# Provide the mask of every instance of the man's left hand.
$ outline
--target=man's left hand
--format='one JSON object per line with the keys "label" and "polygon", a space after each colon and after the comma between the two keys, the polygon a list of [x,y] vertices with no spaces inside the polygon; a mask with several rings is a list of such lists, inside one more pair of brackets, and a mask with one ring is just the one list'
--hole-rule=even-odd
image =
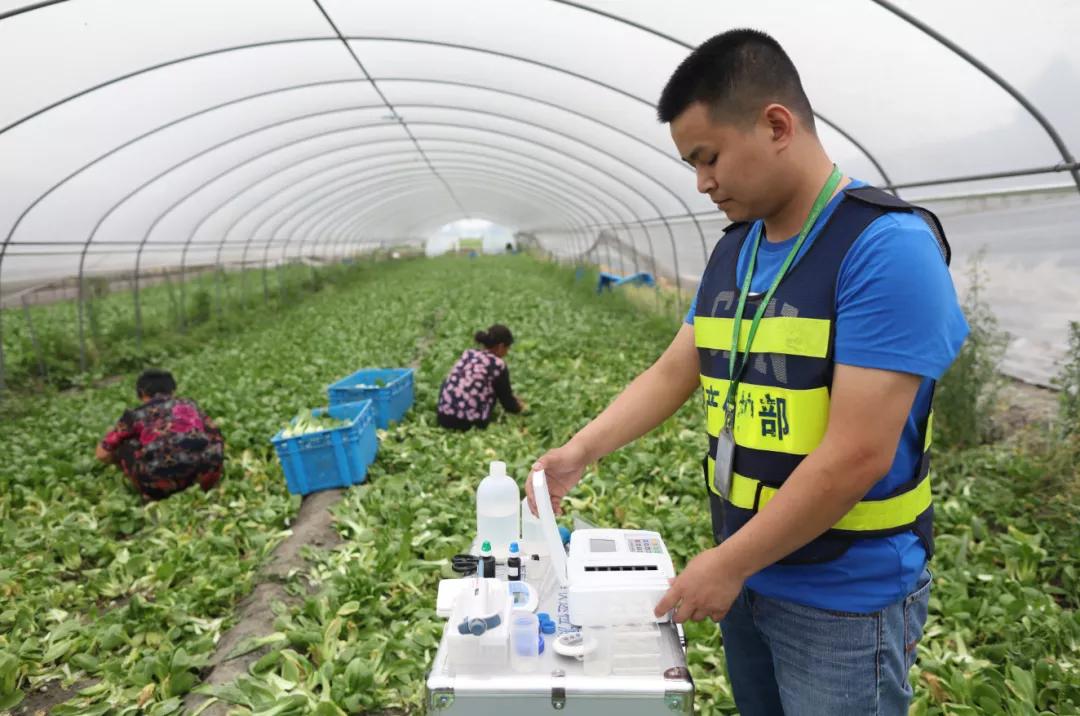
{"label": "man's left hand", "polygon": [[654,610],[655,616],[659,617],[677,606],[673,621],[679,623],[709,619],[718,621],[724,617],[742,588],[744,579],[739,576],[721,549],[717,547],[704,551],[692,559],[681,573],[671,582],[671,586]]}

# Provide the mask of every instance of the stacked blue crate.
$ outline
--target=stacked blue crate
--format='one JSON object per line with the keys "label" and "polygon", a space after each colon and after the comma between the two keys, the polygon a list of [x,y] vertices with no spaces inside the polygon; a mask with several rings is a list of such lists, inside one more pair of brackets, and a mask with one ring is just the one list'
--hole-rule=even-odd
{"label": "stacked blue crate", "polygon": [[387,429],[392,421],[399,423],[414,402],[414,371],[410,369],[362,369],[330,385],[327,390],[331,406],[361,400],[371,400],[375,405],[377,426],[381,429]]}
{"label": "stacked blue crate", "polygon": [[368,468],[375,459],[378,446],[375,430],[375,406],[370,400],[342,403],[325,408],[313,409],[312,416],[327,415],[347,423],[339,427],[292,437],[284,437],[284,429],[271,438],[286,477],[287,488],[291,493],[304,495],[321,490],[348,486],[365,482]]}

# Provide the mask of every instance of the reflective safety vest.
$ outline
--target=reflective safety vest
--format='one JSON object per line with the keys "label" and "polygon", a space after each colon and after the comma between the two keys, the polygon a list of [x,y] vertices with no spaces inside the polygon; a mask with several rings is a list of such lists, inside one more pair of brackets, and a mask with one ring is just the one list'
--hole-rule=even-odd
{"label": "reflective safety vest", "polygon": [[[694,321],[710,447],[705,469],[715,539],[718,543],[739,529],[774,496],[802,460],[820,444],[827,426],[834,364],[836,288],[841,265],[852,244],[875,219],[889,212],[917,212],[934,234],[947,265],[951,253],[939,221],[933,214],[870,186],[848,190],[814,241],[781,282],[761,320],[735,400],[733,472],[728,500],[722,498],[713,481],[715,445],[724,423],[723,401],[727,393],[730,349],[740,287],[736,279],[738,257],[752,225],[739,222],[728,227],[713,252],[702,279]],[[780,564],[801,564],[829,561],[842,555],[854,540],[915,531],[930,557],[933,553],[933,513],[929,476],[932,413],[919,417],[923,433],[923,455],[912,478],[884,499],[863,499],[831,529],[784,559]],[[740,333],[740,350],[744,350],[749,327],[760,300],[751,295],[746,302]]]}

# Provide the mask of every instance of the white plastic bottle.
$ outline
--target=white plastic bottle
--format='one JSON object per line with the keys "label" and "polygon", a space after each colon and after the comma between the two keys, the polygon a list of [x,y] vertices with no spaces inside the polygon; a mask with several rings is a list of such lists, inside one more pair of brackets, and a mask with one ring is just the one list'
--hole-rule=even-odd
{"label": "white plastic bottle", "polygon": [[518,487],[515,481],[507,475],[505,462],[493,461],[490,465],[490,474],[482,480],[477,490],[476,500],[477,510],[477,534],[480,542],[490,541],[493,553],[498,557],[505,558],[508,553],[510,543],[519,540],[520,510],[520,496]]}

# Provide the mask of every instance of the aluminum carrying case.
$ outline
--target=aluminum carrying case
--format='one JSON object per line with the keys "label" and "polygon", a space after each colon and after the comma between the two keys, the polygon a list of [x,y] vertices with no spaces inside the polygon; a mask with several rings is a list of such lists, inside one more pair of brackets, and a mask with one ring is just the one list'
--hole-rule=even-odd
{"label": "aluminum carrying case", "polygon": [[671,623],[658,624],[657,656],[650,658],[649,667],[643,671],[640,662],[632,668],[621,669],[617,650],[610,675],[600,677],[586,675],[583,661],[555,653],[554,640],[561,633],[577,630],[569,622],[566,590],[548,582],[540,595],[538,611],[548,613],[557,626],[557,634],[545,635],[545,647],[535,670],[525,673],[516,672],[509,663],[481,669],[455,669],[449,664],[447,642],[449,631],[456,626],[448,622],[426,680],[425,712],[437,716],[545,716],[556,712],[584,716],[657,716],[665,714],[691,714],[693,710],[694,686],[686,664],[685,642],[681,627]]}

